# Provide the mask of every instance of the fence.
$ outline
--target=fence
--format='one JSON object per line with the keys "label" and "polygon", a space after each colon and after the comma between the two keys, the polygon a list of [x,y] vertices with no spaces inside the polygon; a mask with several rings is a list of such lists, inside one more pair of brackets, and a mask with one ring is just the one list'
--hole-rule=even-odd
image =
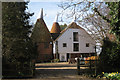
{"label": "fence", "polygon": [[[82,72],[81,71],[81,67],[88,67],[87,70],[88,68],[91,74],[91,72],[94,73],[95,77],[97,73],[97,65],[98,59],[93,60],[89,59],[91,60],[84,60],[81,59],[81,61],[78,57],[77,60],[77,71],[79,76]],[[84,62],[84,64],[80,64],[83,63],[83,60]]]}

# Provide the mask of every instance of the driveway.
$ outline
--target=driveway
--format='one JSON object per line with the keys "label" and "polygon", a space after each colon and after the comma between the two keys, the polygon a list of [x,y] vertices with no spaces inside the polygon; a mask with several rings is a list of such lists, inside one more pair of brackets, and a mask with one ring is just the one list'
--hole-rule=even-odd
{"label": "driveway", "polygon": [[60,80],[62,79],[63,80],[97,80],[95,79],[90,79],[86,77],[81,75],[77,75],[77,69],[76,64],[68,64],[68,62],[61,62],[57,63],[37,63],[36,66],[36,72],[35,79],[44,79],[55,80],[53,79],[57,80],[61,79]]}
{"label": "driveway", "polygon": [[[60,62],[58,63],[38,63],[36,64],[35,77],[27,79],[13,79],[16,80],[100,80],[98,79],[94,79],[86,77],[82,75],[77,75],[77,69],[76,64],[68,64],[68,62]],[[12,79],[1,79],[4,80],[14,80]],[[84,67],[83,68],[84,70]]]}

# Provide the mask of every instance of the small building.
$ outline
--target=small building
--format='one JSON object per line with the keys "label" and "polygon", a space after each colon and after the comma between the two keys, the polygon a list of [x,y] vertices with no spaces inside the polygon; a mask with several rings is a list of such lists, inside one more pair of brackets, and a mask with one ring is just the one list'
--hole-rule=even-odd
{"label": "small building", "polygon": [[68,24],[68,28],[67,26],[62,32],[61,30],[61,33],[53,42],[54,45],[53,50],[54,55],[58,55],[57,56],[60,60],[61,61],[68,61],[68,59],[79,57],[86,57],[95,55],[95,47],[96,43],[95,41],[83,28],[78,25],[77,25],[75,21],[73,21],[69,26]]}
{"label": "small building", "polygon": [[41,9],[41,15],[39,19],[37,19],[37,21],[34,27],[33,32],[31,36],[31,38],[34,44],[36,44],[37,48],[38,56],[36,61],[38,62],[42,62],[49,61],[53,59],[53,46],[52,41],[53,43],[52,37],[44,21],[43,16],[43,9]]}

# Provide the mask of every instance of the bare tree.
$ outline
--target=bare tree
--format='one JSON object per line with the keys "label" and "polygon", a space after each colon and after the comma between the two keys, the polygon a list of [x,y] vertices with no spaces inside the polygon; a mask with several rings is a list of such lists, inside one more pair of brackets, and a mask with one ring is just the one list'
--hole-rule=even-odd
{"label": "bare tree", "polygon": [[108,15],[109,11],[109,7],[108,9],[107,6],[104,2],[91,2],[87,1],[85,2],[81,2],[78,0],[69,0],[65,2],[63,2],[59,5],[57,5],[63,9],[63,11],[61,13],[61,17],[66,17],[68,19],[72,19],[75,14],[77,18],[76,20],[79,25],[86,30],[87,30],[87,31],[96,42],[98,47],[100,48],[103,43],[103,40],[107,35],[109,33],[110,27],[109,23],[108,23],[96,13],[94,9],[97,8],[100,13],[101,14],[107,17],[108,18],[110,18],[110,15]]}

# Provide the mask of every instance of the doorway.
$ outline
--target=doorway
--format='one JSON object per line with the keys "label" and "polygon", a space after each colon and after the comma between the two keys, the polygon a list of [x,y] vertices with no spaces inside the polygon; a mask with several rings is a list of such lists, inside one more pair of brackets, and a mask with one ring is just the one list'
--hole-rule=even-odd
{"label": "doorway", "polygon": [[71,54],[67,53],[67,63],[69,58],[70,60],[70,55]]}

